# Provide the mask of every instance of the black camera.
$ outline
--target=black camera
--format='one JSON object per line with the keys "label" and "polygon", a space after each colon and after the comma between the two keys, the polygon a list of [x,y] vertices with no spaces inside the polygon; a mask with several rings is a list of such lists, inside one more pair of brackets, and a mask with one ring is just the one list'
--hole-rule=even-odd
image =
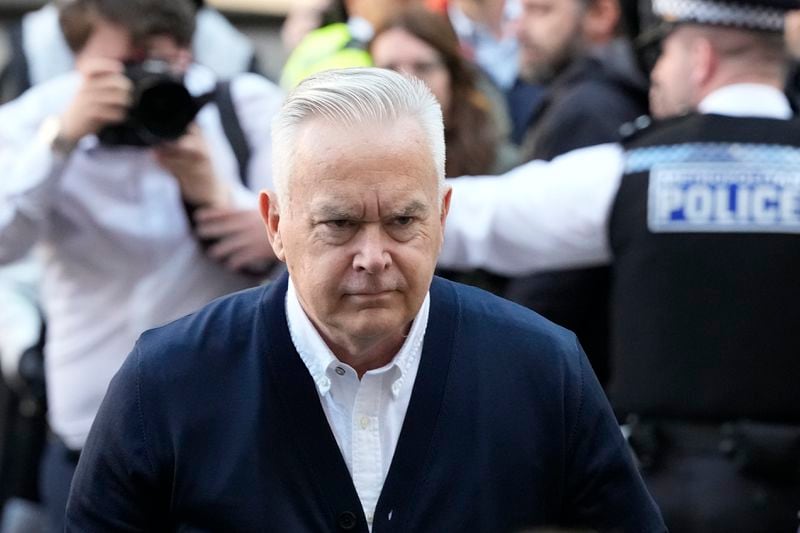
{"label": "black camera", "polygon": [[132,105],[124,122],[107,126],[97,134],[101,143],[107,146],[134,146],[145,147],[177,139],[185,133],[189,125],[203,106],[214,97],[212,92],[198,97],[192,96],[184,84],[183,77],[174,73],[167,62],[160,60],[148,60],[142,63],[126,64],[125,74],[133,83]]}

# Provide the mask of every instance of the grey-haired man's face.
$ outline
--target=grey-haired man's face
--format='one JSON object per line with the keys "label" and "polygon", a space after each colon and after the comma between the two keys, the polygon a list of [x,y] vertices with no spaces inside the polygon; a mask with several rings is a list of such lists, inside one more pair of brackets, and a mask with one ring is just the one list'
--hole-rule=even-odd
{"label": "grey-haired man's face", "polygon": [[285,204],[267,218],[277,256],[285,261],[304,309],[327,342],[333,347],[345,345],[352,340],[401,343],[429,288],[443,237],[443,226],[450,195],[440,199],[435,162],[421,128],[412,121],[347,128],[317,120],[303,125],[297,136]]}

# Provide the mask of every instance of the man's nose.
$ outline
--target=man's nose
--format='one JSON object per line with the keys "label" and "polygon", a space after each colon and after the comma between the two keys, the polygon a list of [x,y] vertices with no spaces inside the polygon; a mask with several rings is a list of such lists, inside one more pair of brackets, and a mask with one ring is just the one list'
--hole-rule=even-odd
{"label": "man's nose", "polygon": [[357,244],[358,248],[354,257],[353,265],[356,270],[365,271],[370,274],[378,273],[388,268],[391,264],[391,255],[387,249],[388,237],[379,225],[367,225],[362,231]]}

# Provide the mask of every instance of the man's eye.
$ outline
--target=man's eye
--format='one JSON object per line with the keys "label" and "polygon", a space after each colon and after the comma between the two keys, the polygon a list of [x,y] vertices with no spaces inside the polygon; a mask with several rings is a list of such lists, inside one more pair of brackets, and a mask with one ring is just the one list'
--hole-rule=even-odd
{"label": "man's eye", "polygon": [[399,227],[408,226],[414,221],[414,217],[408,216],[402,216],[394,218],[393,223],[396,226],[401,226]]}

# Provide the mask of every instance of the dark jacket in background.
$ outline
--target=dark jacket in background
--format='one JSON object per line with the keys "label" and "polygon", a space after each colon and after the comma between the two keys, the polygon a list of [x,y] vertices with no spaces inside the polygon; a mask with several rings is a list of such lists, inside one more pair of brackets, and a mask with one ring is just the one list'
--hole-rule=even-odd
{"label": "dark jacket in background", "polygon": [[[549,86],[534,123],[530,127],[522,148],[524,160],[538,159],[549,160],[574,149],[620,140],[619,128],[625,123],[647,113],[648,97],[646,85],[617,47],[603,57],[585,57],[573,63]],[[510,280],[504,296],[540,313],[551,320],[575,332],[584,348],[601,382],[605,385],[609,377],[609,307],[610,273],[608,266],[567,271],[546,272]]]}

